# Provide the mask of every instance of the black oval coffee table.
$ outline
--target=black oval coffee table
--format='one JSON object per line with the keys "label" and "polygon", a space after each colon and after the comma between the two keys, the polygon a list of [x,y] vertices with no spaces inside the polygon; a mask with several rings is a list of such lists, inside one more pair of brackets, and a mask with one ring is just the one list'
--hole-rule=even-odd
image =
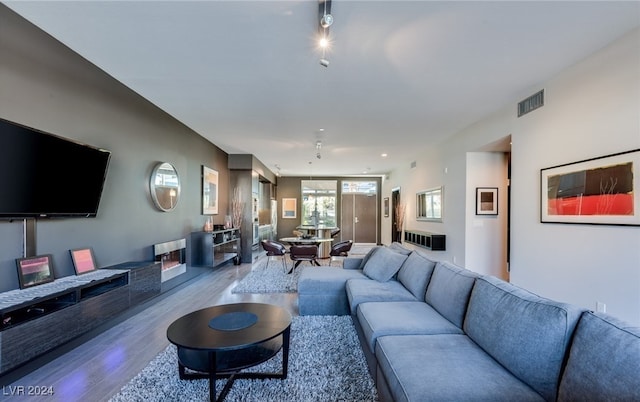
{"label": "black oval coffee table", "polygon": [[[179,375],[182,380],[208,378],[210,390],[210,401],[222,401],[225,397],[236,379],[259,379],[270,378],[287,379],[291,315],[286,310],[278,306],[258,303],[237,303],[210,307],[192,312],[174,321],[167,329],[167,339],[178,347]],[[257,365],[275,356],[281,348],[283,352],[282,371],[274,373],[250,372],[241,372],[243,369]],[[215,388],[217,378],[229,378],[217,400]],[[186,374],[185,367],[196,372]]]}

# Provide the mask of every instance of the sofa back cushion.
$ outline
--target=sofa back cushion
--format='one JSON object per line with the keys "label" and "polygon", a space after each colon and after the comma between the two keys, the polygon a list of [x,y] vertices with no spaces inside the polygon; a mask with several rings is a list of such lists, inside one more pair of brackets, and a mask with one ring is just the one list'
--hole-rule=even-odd
{"label": "sofa back cushion", "polygon": [[468,301],[473,285],[478,274],[446,262],[438,262],[435,267],[427,288],[425,297],[425,301],[443,316],[455,325],[462,328]]}
{"label": "sofa back cushion", "polygon": [[400,283],[408,290],[420,301],[424,301],[427,287],[430,280],[436,263],[433,261],[421,255],[416,252],[412,252],[406,259],[398,272],[397,278]]}
{"label": "sofa back cushion", "polygon": [[398,271],[407,257],[407,255],[396,252],[387,247],[381,247],[367,259],[363,269],[363,273],[370,278],[381,282],[385,282],[392,278]]}
{"label": "sofa back cushion", "polygon": [[362,259],[358,268],[358,269],[362,270],[368,261],[376,252],[382,248],[384,247],[382,246],[374,246],[366,253]]}
{"label": "sofa back cushion", "polygon": [[577,327],[570,348],[570,353],[559,388],[558,402],[579,400],[608,401],[616,400],[625,401],[640,401],[640,327],[633,327],[613,317],[604,314],[589,312],[583,312]]}
{"label": "sofa back cushion", "polygon": [[518,378],[526,383],[547,400],[555,401],[563,362],[566,357],[567,349],[579,317],[583,310],[574,306],[545,299],[494,277],[485,276],[477,279],[472,292],[464,324],[464,329],[468,336],[497,361]]}
{"label": "sofa back cushion", "polygon": [[405,247],[400,243],[398,242],[392,242],[388,247],[394,251],[398,252],[402,254],[408,255],[412,253],[412,250]]}

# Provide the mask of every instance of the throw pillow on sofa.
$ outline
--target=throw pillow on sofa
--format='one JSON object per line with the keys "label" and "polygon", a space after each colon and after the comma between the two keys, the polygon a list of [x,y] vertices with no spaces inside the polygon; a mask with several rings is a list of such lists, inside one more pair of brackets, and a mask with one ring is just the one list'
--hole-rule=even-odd
{"label": "throw pillow on sofa", "polygon": [[433,261],[420,255],[416,252],[412,252],[406,259],[398,272],[397,280],[420,301],[425,301],[425,295],[428,284],[430,280],[436,263]]}
{"label": "throw pillow on sofa", "polygon": [[381,282],[385,282],[389,280],[397,273],[404,262],[407,258],[407,255],[398,253],[386,247],[380,247],[377,251],[370,256],[363,268],[363,273],[370,278]]}
{"label": "throw pillow on sofa", "polygon": [[358,269],[363,270],[365,265],[368,261],[378,250],[382,248],[382,246],[373,246],[362,259],[360,265]]}

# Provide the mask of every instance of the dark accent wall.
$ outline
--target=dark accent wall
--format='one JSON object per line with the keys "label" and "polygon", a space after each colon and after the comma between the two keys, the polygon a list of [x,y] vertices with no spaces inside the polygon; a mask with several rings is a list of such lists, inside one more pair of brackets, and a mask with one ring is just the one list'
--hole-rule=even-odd
{"label": "dark accent wall", "polygon": [[[97,217],[38,221],[36,225],[37,254],[53,254],[55,276],[60,277],[74,274],[68,249],[93,247],[98,265],[102,267],[128,261],[153,259],[151,244],[182,238],[189,238],[190,232],[202,229],[206,219],[201,213],[201,166],[205,165],[219,171],[219,215],[213,215],[214,223],[223,225],[228,209],[229,174],[227,154],[101,70],[8,9],[0,3],[0,117],[48,132],[110,150],[112,157]],[[176,167],[182,182],[181,199],[173,212],[161,212],[154,207],[149,191],[149,179],[153,166],[160,161],[170,162]],[[22,221],[0,221],[0,292],[19,287],[14,259],[22,256]],[[11,188],[0,188],[0,196]]]}
{"label": "dark accent wall", "polygon": [[[336,213],[336,222],[339,227],[342,215],[339,205],[342,193],[342,181],[376,181],[378,186],[378,193],[376,197],[378,205],[381,205],[382,181],[381,177],[286,177],[279,177],[277,184],[277,196],[276,196],[278,207],[278,238],[292,236],[292,232],[297,226],[301,224],[301,213],[302,209],[301,194],[301,180],[337,180],[338,184],[337,198],[338,206]],[[296,219],[282,219],[282,198],[297,198],[297,204]],[[380,231],[381,227],[379,220],[376,226],[377,238],[381,239]],[[341,240],[340,236],[337,240]]]}

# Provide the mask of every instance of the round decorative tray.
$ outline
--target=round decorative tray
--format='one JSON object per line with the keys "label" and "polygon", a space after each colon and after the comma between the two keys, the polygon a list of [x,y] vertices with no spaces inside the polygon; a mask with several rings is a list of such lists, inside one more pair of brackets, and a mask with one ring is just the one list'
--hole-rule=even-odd
{"label": "round decorative tray", "polygon": [[215,317],[209,321],[209,327],[216,330],[227,331],[233,331],[247,328],[253,325],[257,322],[258,318],[255,314],[247,312],[231,312]]}

